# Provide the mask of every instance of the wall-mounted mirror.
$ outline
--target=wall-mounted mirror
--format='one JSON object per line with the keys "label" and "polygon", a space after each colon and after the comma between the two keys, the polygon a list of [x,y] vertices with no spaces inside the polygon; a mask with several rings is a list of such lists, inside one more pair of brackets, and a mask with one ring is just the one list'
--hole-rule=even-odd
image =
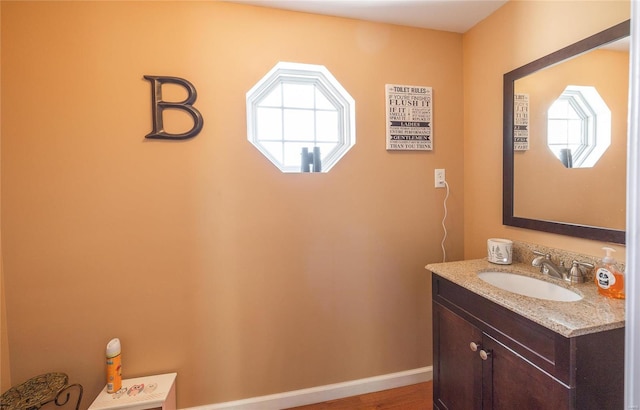
{"label": "wall-mounted mirror", "polygon": [[628,40],[630,33],[630,22],[628,20],[523,66],[504,75],[503,160],[503,224],[542,231],[621,244],[625,243],[627,116],[629,65]]}

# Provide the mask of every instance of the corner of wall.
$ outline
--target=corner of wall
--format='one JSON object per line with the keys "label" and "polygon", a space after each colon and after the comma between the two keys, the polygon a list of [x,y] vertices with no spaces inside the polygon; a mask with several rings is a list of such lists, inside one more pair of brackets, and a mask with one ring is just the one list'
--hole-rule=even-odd
{"label": "corner of wall", "polygon": [[10,360],[9,356],[8,335],[6,325],[6,310],[5,305],[4,282],[4,277],[1,266],[1,255],[0,258],[0,324],[0,391],[4,392],[11,387]]}
{"label": "corner of wall", "polygon": [[[0,241],[0,391],[4,392],[10,387],[11,383],[9,360],[8,335],[7,336],[6,319],[5,297],[4,288],[4,277],[2,265],[2,253],[1,238]],[[2,41],[1,30],[2,4],[0,1],[0,79],[1,77],[1,63],[2,59],[1,46],[1,39]],[[0,80],[0,125],[1,123],[1,115],[2,85]],[[0,127],[0,154],[1,152],[2,131]],[[1,217],[0,215],[0,239],[1,237]],[[1,194],[0,196],[0,211],[1,209]],[[1,182],[0,184],[0,192],[1,190]]]}

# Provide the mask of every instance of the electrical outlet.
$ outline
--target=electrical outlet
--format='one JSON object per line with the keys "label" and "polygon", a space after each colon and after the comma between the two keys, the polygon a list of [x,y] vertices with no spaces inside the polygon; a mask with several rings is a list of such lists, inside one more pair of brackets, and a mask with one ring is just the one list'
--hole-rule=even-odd
{"label": "electrical outlet", "polygon": [[445,186],[445,169],[435,169],[435,188],[444,188]]}

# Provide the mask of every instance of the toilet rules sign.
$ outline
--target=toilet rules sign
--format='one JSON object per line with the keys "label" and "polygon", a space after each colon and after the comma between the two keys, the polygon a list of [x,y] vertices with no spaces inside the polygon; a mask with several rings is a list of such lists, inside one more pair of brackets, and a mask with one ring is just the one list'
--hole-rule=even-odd
{"label": "toilet rules sign", "polygon": [[385,84],[386,108],[386,150],[433,150],[433,107],[432,88],[424,86]]}

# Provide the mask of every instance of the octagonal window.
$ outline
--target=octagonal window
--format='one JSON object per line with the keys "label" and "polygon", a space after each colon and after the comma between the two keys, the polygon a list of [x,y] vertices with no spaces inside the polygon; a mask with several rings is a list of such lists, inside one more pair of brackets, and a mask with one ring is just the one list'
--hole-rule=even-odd
{"label": "octagonal window", "polygon": [[568,168],[588,168],[594,166],[611,144],[611,111],[595,88],[590,86],[575,86],[571,85],[566,87],[562,94],[551,105],[547,113],[547,145],[558,159]]}
{"label": "octagonal window", "polygon": [[267,158],[283,172],[328,172],[355,143],[355,101],[324,66],[294,63],[280,62],[246,93],[247,124],[248,140]]}

